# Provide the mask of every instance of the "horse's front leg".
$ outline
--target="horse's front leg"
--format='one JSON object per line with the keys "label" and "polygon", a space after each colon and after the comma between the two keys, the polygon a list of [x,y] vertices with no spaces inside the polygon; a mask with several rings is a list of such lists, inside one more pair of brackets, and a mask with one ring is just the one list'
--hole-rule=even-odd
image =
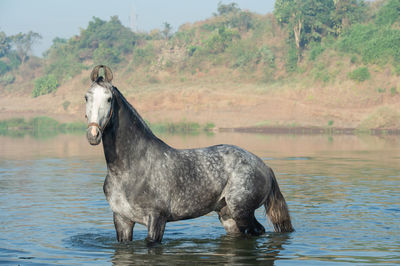
{"label": "horse's front leg", "polygon": [[156,243],[160,243],[162,240],[165,228],[166,223],[166,219],[162,216],[157,214],[153,214],[149,216],[148,221],[147,228],[148,226],[148,235],[146,239],[148,245],[150,246]]}
{"label": "horse's front leg", "polygon": [[133,229],[135,222],[129,220],[114,212],[114,223],[116,231],[117,237],[118,242],[121,242],[132,241]]}

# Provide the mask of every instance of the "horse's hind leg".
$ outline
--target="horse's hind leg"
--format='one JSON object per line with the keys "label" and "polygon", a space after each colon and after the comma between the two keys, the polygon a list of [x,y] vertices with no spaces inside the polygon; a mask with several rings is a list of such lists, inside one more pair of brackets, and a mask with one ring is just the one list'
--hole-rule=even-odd
{"label": "horse's hind leg", "polygon": [[256,219],[254,215],[254,211],[252,211],[247,213],[233,216],[233,218],[235,221],[241,233],[246,234],[257,236],[262,234],[265,233],[265,229]]}
{"label": "horse's hind leg", "polygon": [[237,222],[233,219],[227,206],[226,206],[221,209],[221,210],[217,212],[219,217],[220,222],[221,222],[225,229],[227,233],[236,234],[240,234],[240,230],[236,223]]}
{"label": "horse's hind leg", "polygon": [[254,215],[254,211],[252,212],[248,212],[233,216],[227,206],[225,206],[218,212],[219,218],[225,229],[228,232],[226,233],[241,234],[260,235],[265,233],[265,229],[256,219]]}
{"label": "horse's hind leg", "polygon": [[116,213],[114,213],[114,223],[116,231],[117,237],[118,242],[132,241],[133,228],[135,224],[135,223],[123,217]]}

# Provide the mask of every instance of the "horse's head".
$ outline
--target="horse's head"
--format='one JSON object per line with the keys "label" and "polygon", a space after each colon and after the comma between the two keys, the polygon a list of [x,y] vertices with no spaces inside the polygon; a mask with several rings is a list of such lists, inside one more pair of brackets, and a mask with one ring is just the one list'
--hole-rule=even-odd
{"label": "horse's head", "polygon": [[[88,126],[86,134],[88,141],[91,145],[97,145],[101,142],[102,134],[104,130],[108,124],[111,118],[112,114],[113,92],[113,88],[111,83],[113,76],[111,70],[107,66],[101,65],[97,65],[93,70],[90,76],[93,83],[85,95],[86,105],[86,117],[88,122]],[[104,71],[104,78],[99,75],[99,71],[102,67]]]}

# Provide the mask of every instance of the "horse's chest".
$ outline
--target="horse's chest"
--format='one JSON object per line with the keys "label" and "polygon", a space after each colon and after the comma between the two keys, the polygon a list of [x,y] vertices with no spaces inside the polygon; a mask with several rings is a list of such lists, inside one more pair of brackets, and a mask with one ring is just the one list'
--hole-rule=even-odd
{"label": "horse's chest", "polygon": [[133,221],[141,223],[146,223],[143,219],[143,211],[134,204],[128,201],[125,190],[121,183],[111,181],[106,179],[104,186],[104,192],[109,203],[110,207],[114,213],[117,213]]}

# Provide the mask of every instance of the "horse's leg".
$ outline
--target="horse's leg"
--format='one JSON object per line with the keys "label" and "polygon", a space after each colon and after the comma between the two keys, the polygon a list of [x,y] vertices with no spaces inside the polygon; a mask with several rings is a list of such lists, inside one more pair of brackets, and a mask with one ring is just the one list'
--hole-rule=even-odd
{"label": "horse's leg", "polygon": [[166,219],[160,215],[157,215],[153,214],[149,216],[147,227],[148,227],[148,235],[146,239],[147,242],[149,246],[155,243],[160,243],[162,240],[165,228],[166,223]]}
{"label": "horse's leg", "polygon": [[251,231],[249,233],[253,235],[260,235],[265,233],[265,229],[263,225],[259,223],[255,217],[254,218],[254,213],[253,216],[253,225]]}
{"label": "horse's leg", "polygon": [[219,211],[217,211],[219,218],[220,221],[224,227],[227,233],[232,234],[240,234],[240,230],[236,223],[235,219],[234,221],[227,206],[225,206]]}
{"label": "horse's leg", "polygon": [[118,242],[132,241],[133,228],[135,224],[135,223],[127,219],[116,213],[114,213],[114,223],[116,231],[117,237]]}
{"label": "horse's leg", "polygon": [[251,212],[241,212],[240,215],[234,215],[233,218],[238,226],[241,233],[246,234],[253,235],[257,236],[262,234],[265,233],[265,229],[256,219],[254,215],[254,211],[249,211]]}

